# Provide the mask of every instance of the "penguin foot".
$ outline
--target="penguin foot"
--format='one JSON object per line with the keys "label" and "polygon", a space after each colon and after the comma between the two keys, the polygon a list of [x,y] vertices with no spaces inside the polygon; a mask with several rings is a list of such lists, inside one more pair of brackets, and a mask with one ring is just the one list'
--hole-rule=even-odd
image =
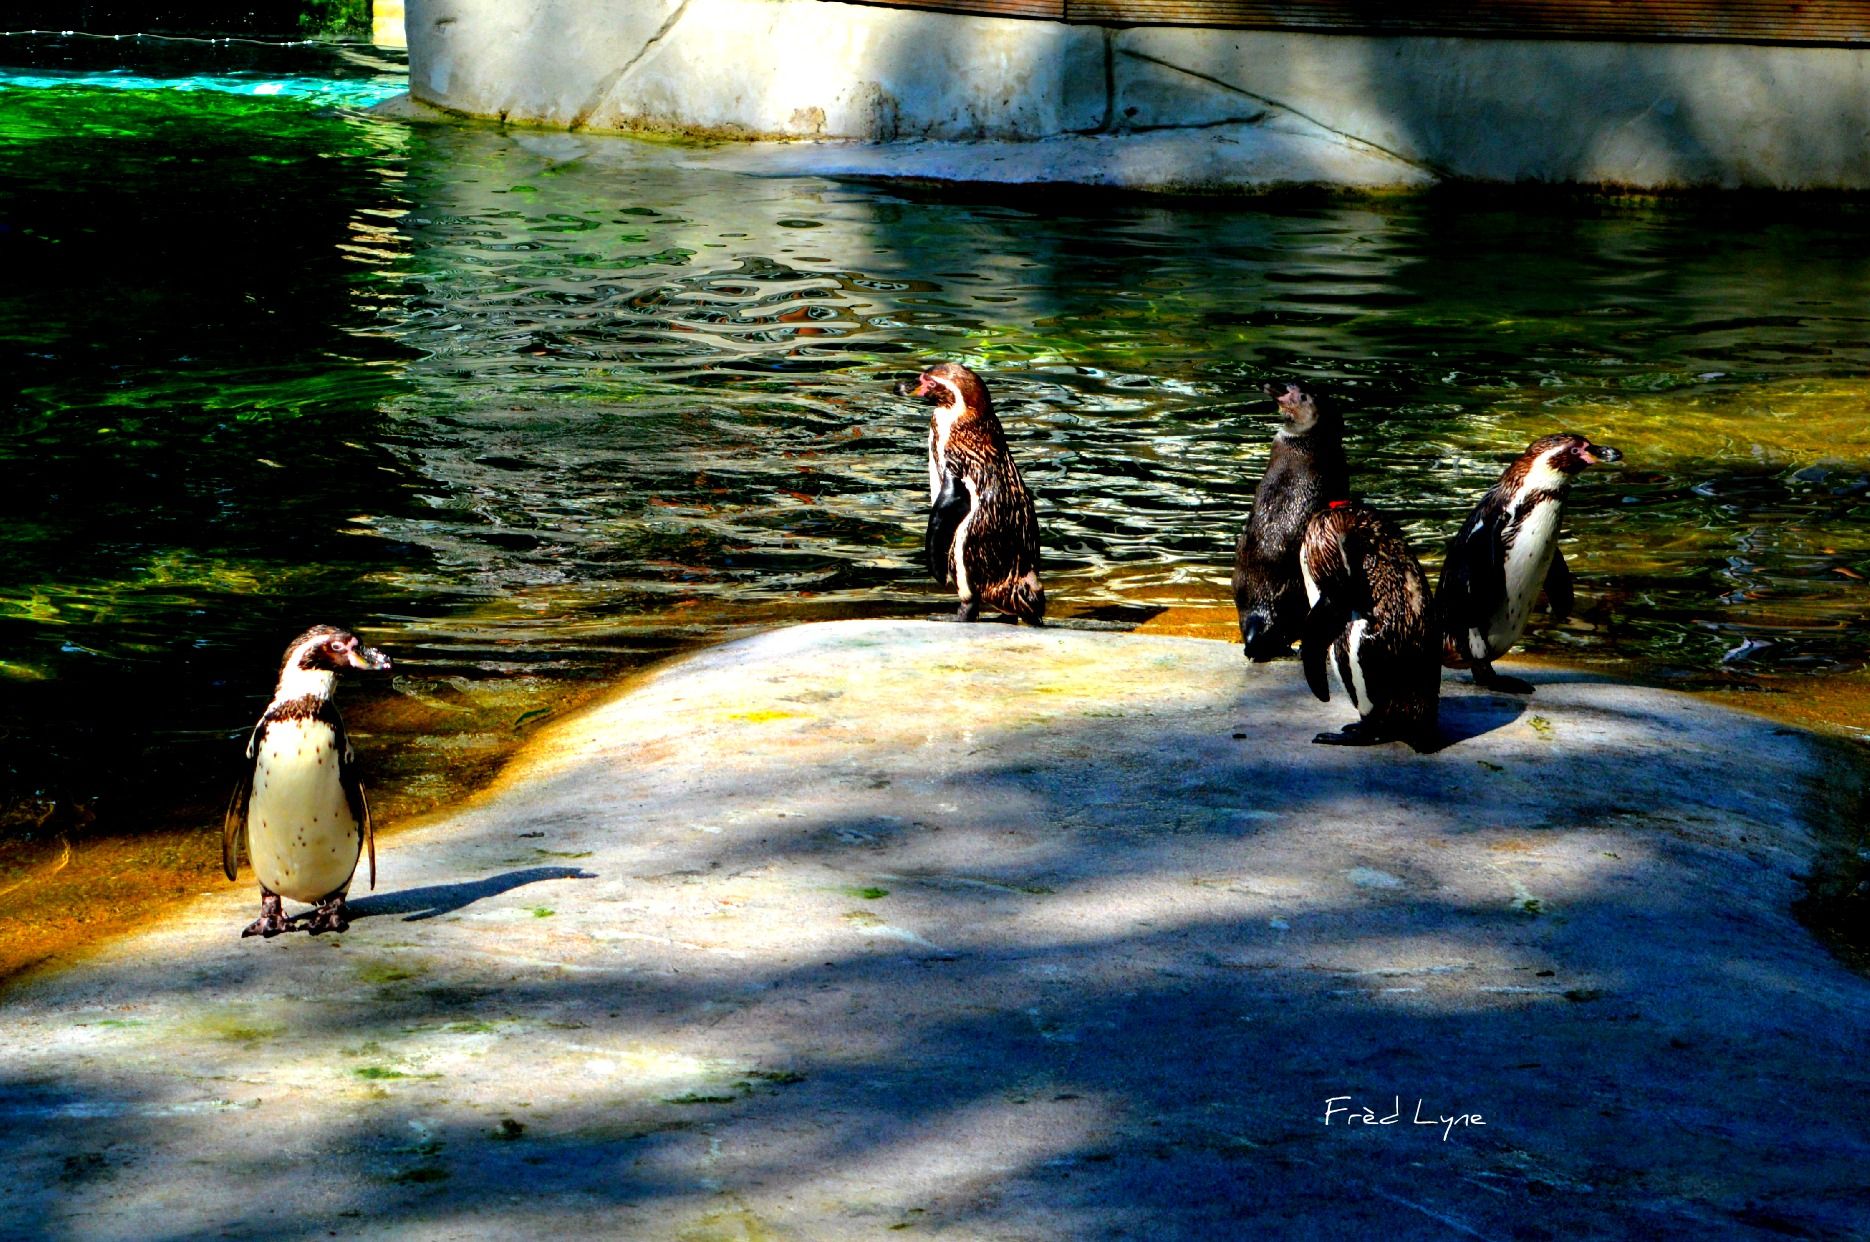
{"label": "penguin foot", "polygon": [[1346,746],[1360,746],[1380,744],[1388,739],[1378,735],[1361,720],[1347,725],[1337,732],[1325,732],[1315,735],[1312,741],[1316,744]]}
{"label": "penguin foot", "polygon": [[977,599],[962,601],[955,615],[955,621],[960,622],[973,622],[977,617],[981,606]]}
{"label": "penguin foot", "polygon": [[312,936],[325,932],[342,933],[349,928],[348,910],[343,896],[337,896],[320,903],[307,917],[306,929]]}
{"label": "penguin foot", "polygon": [[1487,689],[1516,694],[1532,694],[1535,688],[1531,683],[1521,679],[1496,672],[1489,666],[1476,663],[1474,667],[1473,680],[1476,686]]}
{"label": "penguin foot", "polygon": [[282,899],[278,895],[263,891],[261,916],[242,930],[241,938],[259,935],[267,939],[291,929],[291,921],[284,916]]}

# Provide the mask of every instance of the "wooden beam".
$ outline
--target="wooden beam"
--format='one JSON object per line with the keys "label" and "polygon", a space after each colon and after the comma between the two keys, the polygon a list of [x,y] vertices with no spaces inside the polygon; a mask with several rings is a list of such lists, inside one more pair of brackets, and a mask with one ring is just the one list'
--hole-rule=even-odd
{"label": "wooden beam", "polygon": [[961,0],[853,0],[866,3],[967,14],[1062,21],[1075,24],[1196,26],[1346,34],[1417,35],[1495,38],[1707,42],[1848,46],[1870,46],[1870,0]]}

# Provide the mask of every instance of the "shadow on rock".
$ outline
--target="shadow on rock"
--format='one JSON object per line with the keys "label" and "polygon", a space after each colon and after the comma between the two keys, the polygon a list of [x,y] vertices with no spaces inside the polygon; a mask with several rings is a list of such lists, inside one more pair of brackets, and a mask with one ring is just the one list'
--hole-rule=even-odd
{"label": "shadow on rock", "polygon": [[1438,705],[1438,736],[1428,753],[1435,753],[1502,728],[1512,723],[1525,713],[1528,705],[1525,700],[1496,694],[1444,695]]}
{"label": "shadow on rock", "polygon": [[385,915],[403,914],[405,921],[419,921],[457,911],[475,902],[525,885],[549,880],[594,879],[595,875],[576,867],[542,866],[513,871],[475,881],[419,887],[398,892],[367,896],[347,903],[351,921]]}

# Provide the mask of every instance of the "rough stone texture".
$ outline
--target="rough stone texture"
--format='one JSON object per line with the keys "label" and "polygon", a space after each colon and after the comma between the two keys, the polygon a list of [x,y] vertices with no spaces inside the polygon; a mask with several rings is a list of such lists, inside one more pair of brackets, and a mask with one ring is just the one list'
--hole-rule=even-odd
{"label": "rough stone texture", "polygon": [[1295,111],[1328,128],[1452,177],[1486,181],[1606,182],[1643,187],[1864,188],[1870,180],[1870,53],[1847,49],[1688,44],[1329,37],[1277,33],[1132,28],[1117,37],[1114,114],[1129,123],[1202,125],[1237,119],[1257,106],[1272,115]]}
{"label": "rough stone texture", "polygon": [[841,4],[793,4],[775,0],[684,0],[614,5],[565,0],[518,4],[502,0],[414,0],[407,6],[412,93],[417,100],[474,115],[597,130],[695,131],[760,137],[1016,138],[1096,129],[1106,119],[1105,35],[1093,28],[975,17],[959,24],[948,15]]}
{"label": "rough stone texture", "polygon": [[620,78],[589,119],[593,128],[732,131],[793,137],[857,137],[883,141],[920,138],[1015,138],[1092,130],[1104,123],[1104,34],[1097,29],[996,19],[971,19],[961,31],[947,15],[834,4],[794,5],[764,0],[687,0],[679,23]]}
{"label": "rough stone texture", "polygon": [[1328,184],[1338,188],[1375,191],[1428,187],[1437,179],[1430,173],[1293,117],[1265,125],[1227,125],[1196,131],[1166,130],[1133,134],[1074,135],[1027,142],[821,143],[747,143],[714,147],[678,156],[686,163],[762,174],[913,179],[943,182],[987,182],[1011,185],[1075,185],[1210,194]]}
{"label": "rough stone texture", "polygon": [[[380,892],[360,896],[344,937],[236,940],[256,900],[249,880],[69,972],[11,990],[0,1057],[0,1234],[38,1238],[325,1237],[980,1238],[1846,1237],[1869,1222],[1870,983],[1839,967],[1787,913],[1810,847],[1805,796],[1823,768],[1809,737],[1693,700],[1541,668],[1529,702],[1448,683],[1439,753],[1311,746],[1347,709],[1311,700],[1292,661],[1249,668],[1230,643],[982,625],[853,621],[781,631],[677,661],[550,734],[490,797],[383,843]],[[1327,1103],[1337,1096],[1397,1123],[1352,1126]]]}
{"label": "rough stone texture", "polygon": [[[1407,188],[1433,177],[1499,182],[1586,182],[1638,187],[1870,189],[1870,50],[1690,44],[1391,38],[1178,28],[1100,28],[803,0],[529,0],[408,0],[411,90],[417,101],[469,114],[567,128],[681,131],[742,137],[864,140],[1058,140],[1095,133],[1101,142],[1069,149],[1135,151],[1135,158],[1075,155],[1053,161],[1064,174],[1087,168],[1087,184],[1258,187],[1263,166],[1281,178],[1295,165],[1320,184],[1367,186],[1368,166],[1340,180],[1340,162],[1314,160],[1320,136],[1387,162],[1390,188]],[[957,152],[944,161],[955,179],[991,181],[1026,164],[984,145],[971,163]],[[1264,158],[1242,162],[1226,149],[1251,127]],[[1178,130],[1176,144],[1151,134]]]}
{"label": "rough stone texture", "polygon": [[562,3],[480,3],[475,0],[411,0],[404,6],[411,95],[418,100],[485,117],[564,128],[581,125],[614,87],[616,79],[683,7],[678,0],[653,0],[617,5]]}

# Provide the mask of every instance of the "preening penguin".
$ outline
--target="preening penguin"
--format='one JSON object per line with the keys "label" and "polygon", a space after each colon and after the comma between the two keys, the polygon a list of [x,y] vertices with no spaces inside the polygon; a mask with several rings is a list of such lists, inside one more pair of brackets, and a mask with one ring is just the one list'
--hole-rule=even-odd
{"label": "preening penguin", "polygon": [[1299,551],[1309,519],[1330,501],[1347,497],[1349,486],[1341,416],[1298,383],[1266,384],[1266,392],[1276,400],[1283,422],[1276,434],[1267,469],[1256,490],[1251,513],[1237,541],[1232,579],[1245,656],[1256,662],[1268,661],[1288,650],[1307,611],[1300,573]]}
{"label": "preening penguin", "polygon": [[261,885],[262,915],[241,933],[271,937],[292,927],[282,910],[282,897],[317,906],[309,915],[308,930],[343,932],[348,926],[345,898],[361,855],[368,853],[372,889],[375,881],[374,825],[340,716],[331,700],[341,669],[385,670],[391,662],[381,651],[363,646],[353,634],[330,626],[315,626],[291,642],[282,663],[275,694],[253,730],[246,751],[248,766],[228,805],[223,826],[223,865],[229,880],[237,878],[238,856],[243,833],[251,865]]}
{"label": "preening penguin", "polygon": [[982,605],[1036,625],[1042,623],[1046,601],[1039,575],[1038,531],[1033,500],[1010,453],[984,383],[969,368],[945,362],[925,370],[913,384],[904,384],[898,391],[932,403],[928,445],[931,512],[924,541],[928,570],[939,584],[955,586],[959,601],[957,620],[972,621]]}
{"label": "preening penguin", "polygon": [[1338,500],[1311,518],[1305,530],[1300,559],[1303,586],[1310,608],[1302,624],[1301,655],[1308,686],[1321,701],[1329,701],[1328,668],[1334,672],[1361,718],[1336,733],[1318,733],[1313,742],[1342,745],[1363,745],[1401,739],[1420,751],[1435,746],[1440,673],[1429,590],[1423,572],[1396,527],[1368,506]]}
{"label": "preening penguin", "polygon": [[1448,547],[1435,599],[1443,633],[1443,662],[1452,667],[1472,667],[1475,684],[1516,693],[1530,693],[1534,687],[1522,680],[1495,673],[1490,663],[1510,650],[1521,637],[1537,594],[1543,586],[1552,616],[1568,616],[1574,598],[1570,573],[1557,544],[1563,505],[1576,475],[1593,463],[1621,461],[1621,452],[1573,433],[1560,433],[1535,440],[1483,497]]}

